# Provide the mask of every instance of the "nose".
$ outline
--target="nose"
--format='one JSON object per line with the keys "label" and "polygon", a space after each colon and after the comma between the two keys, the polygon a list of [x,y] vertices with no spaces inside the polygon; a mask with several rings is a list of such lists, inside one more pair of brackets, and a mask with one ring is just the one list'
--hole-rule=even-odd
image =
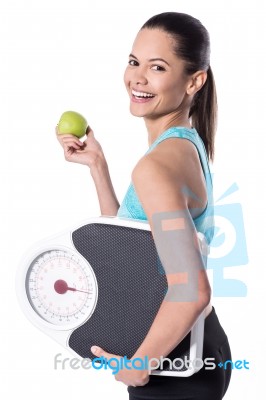
{"label": "nose", "polygon": [[134,74],[132,81],[134,84],[138,85],[144,85],[148,83],[148,82],[145,69],[139,66],[139,67],[135,69]]}

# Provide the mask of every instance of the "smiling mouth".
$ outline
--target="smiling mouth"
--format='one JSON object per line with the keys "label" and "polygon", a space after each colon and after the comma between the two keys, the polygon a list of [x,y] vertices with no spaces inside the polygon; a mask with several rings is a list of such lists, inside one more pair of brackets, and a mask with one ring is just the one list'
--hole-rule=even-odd
{"label": "smiling mouth", "polygon": [[155,95],[151,93],[146,92],[142,92],[136,91],[132,89],[132,97],[136,99],[151,99],[155,97]]}

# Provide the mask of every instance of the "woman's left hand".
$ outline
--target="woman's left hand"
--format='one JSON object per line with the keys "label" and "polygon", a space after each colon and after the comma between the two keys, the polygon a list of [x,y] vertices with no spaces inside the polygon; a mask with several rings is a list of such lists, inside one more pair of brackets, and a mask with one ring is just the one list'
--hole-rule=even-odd
{"label": "woman's left hand", "polygon": [[123,364],[123,369],[119,368],[119,364],[120,364],[119,360],[125,358],[121,356],[108,353],[101,348],[97,346],[91,346],[91,352],[97,357],[101,357],[105,358],[108,362],[109,367],[114,371],[115,379],[123,383],[128,386],[143,386],[147,384],[149,380],[149,369],[142,369],[140,370],[132,367],[130,360],[131,359],[127,359],[128,369]]}

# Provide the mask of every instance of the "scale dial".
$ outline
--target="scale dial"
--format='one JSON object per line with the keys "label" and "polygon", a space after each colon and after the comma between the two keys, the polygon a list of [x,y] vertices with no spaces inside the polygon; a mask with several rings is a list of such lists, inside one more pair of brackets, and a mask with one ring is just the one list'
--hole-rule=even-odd
{"label": "scale dial", "polygon": [[36,257],[30,265],[26,277],[26,291],[29,302],[32,308],[39,317],[55,328],[60,329],[77,327],[91,316],[96,306],[98,291],[96,277],[89,263],[82,257],[76,253],[68,249],[56,249],[44,251]]}

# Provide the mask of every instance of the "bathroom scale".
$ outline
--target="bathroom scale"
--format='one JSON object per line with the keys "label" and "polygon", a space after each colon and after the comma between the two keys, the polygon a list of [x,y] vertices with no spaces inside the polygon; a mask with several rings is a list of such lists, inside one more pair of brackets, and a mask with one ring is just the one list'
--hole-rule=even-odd
{"label": "bathroom scale", "polygon": [[[27,318],[38,328],[80,359],[97,359],[90,351],[91,345],[98,345],[108,352],[130,359],[143,341],[158,311],[167,291],[167,282],[163,267],[159,258],[148,222],[123,218],[102,216],[89,219],[69,229],[40,241],[27,250],[17,269],[16,288],[19,303]],[[182,341],[167,357],[172,362],[165,362],[156,369],[149,370],[151,374],[184,377],[192,375],[203,366],[196,361],[202,358],[204,327],[204,313],[202,313],[187,336]],[[202,250],[206,243],[202,234],[198,233]]]}

